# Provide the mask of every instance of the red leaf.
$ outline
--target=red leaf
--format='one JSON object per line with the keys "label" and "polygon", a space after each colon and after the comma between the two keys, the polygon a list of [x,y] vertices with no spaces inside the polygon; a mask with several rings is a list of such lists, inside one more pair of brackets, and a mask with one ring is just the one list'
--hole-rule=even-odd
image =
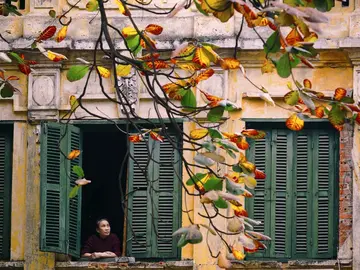
{"label": "red leaf", "polygon": [[26,64],[18,64],[18,67],[20,71],[26,75],[29,75],[31,72],[30,66]]}
{"label": "red leaf", "polygon": [[26,61],[28,65],[35,65],[38,63],[36,61],[32,60],[28,60]]}
{"label": "red leaf", "polygon": [[334,99],[335,99],[339,101],[346,96],[347,91],[343,88],[338,88],[335,90]]}
{"label": "red leaf", "polygon": [[257,169],[256,169],[254,173],[255,173],[255,177],[253,178],[258,179],[264,179],[266,178],[266,174],[264,172]]}
{"label": "red leaf", "polygon": [[158,35],[162,33],[163,29],[161,26],[153,24],[149,24],[145,29],[145,31],[154,35]]}
{"label": "red leaf", "polygon": [[7,81],[14,80],[19,80],[19,77],[15,76],[9,76],[7,79]]}
{"label": "red leaf", "polygon": [[43,41],[48,39],[54,36],[55,33],[57,28],[55,27],[57,26],[49,26],[44,30],[43,31],[36,40],[36,42]]}

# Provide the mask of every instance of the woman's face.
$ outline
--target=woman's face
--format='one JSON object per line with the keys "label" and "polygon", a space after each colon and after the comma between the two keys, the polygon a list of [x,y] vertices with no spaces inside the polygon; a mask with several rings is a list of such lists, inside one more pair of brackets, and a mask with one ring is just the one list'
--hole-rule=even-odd
{"label": "woman's face", "polygon": [[99,232],[100,237],[104,238],[110,235],[110,231],[111,229],[108,221],[104,220],[102,220],[102,222],[101,220],[97,229],[98,234]]}

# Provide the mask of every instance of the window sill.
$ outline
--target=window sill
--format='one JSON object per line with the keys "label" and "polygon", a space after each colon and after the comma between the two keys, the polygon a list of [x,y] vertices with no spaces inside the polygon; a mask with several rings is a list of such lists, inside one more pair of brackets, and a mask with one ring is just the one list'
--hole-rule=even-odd
{"label": "window sill", "polygon": [[0,269],[6,268],[17,269],[24,269],[24,261],[0,261]]}
{"label": "window sill", "polygon": [[[283,262],[275,261],[254,259],[254,260],[239,262],[234,261],[232,269],[338,269],[338,260],[291,260],[287,262]],[[339,260],[341,265],[341,269],[352,269],[352,259],[347,259],[345,260]]]}
{"label": "window sill", "polygon": [[57,262],[55,268],[55,269],[59,270],[72,269],[72,270],[93,268],[102,269],[128,269],[137,270],[150,269],[154,270],[161,269],[175,269],[188,270],[192,270],[194,265],[192,260],[187,260],[185,261],[178,261],[158,262],[154,263],[150,262],[135,262],[131,263],[121,262],[93,262],[89,261],[75,262]]}

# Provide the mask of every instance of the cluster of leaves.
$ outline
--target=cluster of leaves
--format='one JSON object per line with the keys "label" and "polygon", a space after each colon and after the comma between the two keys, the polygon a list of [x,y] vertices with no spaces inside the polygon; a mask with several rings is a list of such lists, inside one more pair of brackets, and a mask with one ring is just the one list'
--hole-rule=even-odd
{"label": "cluster of leaves", "polygon": [[[209,93],[201,88],[201,82],[211,79],[215,72],[213,68],[238,71],[260,91],[260,97],[273,106],[280,106],[294,113],[286,121],[287,128],[298,131],[304,128],[304,118],[315,117],[322,118],[326,116],[336,129],[341,130],[347,119],[360,123],[360,109],[350,96],[351,92],[341,88],[336,89],[333,97],[326,97],[324,93],[314,90],[310,81],[306,79],[302,84],[295,79],[292,70],[301,64],[313,69],[312,61],[318,54],[313,46],[321,29],[319,25],[328,21],[322,12],[330,10],[333,5],[333,0],[285,0],[283,4],[278,1],[254,0],[203,0],[183,1],[172,8],[169,12],[157,13],[173,17],[183,9],[188,9],[192,1],[199,12],[207,16],[211,15],[223,22],[227,21],[237,12],[241,14],[248,27],[256,31],[256,27],[266,27],[273,31],[266,41],[259,35],[263,43],[265,57],[262,73],[269,73],[276,71],[281,78],[292,78],[293,82],[288,84],[289,92],[284,95],[284,106],[277,104],[263,86],[259,86],[247,76],[245,69],[236,57],[237,42],[234,49],[234,57],[221,57],[217,51],[218,47],[213,44],[193,39],[185,41],[175,48],[168,57],[156,48],[156,39],[164,30],[162,26],[155,24],[149,24],[143,29],[138,28],[128,7],[135,7],[151,12],[146,7],[148,3],[137,1],[138,6],[122,0],[114,0],[121,14],[128,17],[133,25],[118,29],[108,22],[103,0],[89,0],[85,10],[101,15],[101,32],[95,47],[98,54],[98,47],[110,61],[113,68],[100,65],[94,60],[77,58],[81,64],[70,66],[66,76],[68,81],[75,82],[87,77],[82,95],[78,98],[74,95],[70,96],[70,117],[80,107],[88,113],[101,119],[108,119],[87,110],[81,102],[81,97],[86,91],[91,72],[95,70],[99,78],[100,86],[104,92],[102,80],[108,79],[113,75],[116,92],[119,98],[116,102],[122,106],[130,126],[139,132],[133,134],[126,130],[129,143],[141,143],[150,138],[158,143],[163,143],[167,138],[182,157],[184,167],[190,176],[183,187],[189,195],[188,187],[193,187],[203,206],[205,214],[199,214],[209,221],[209,226],[204,224],[195,224],[189,216],[190,226],[184,227],[175,232],[173,236],[180,236],[178,246],[183,247],[189,244],[196,244],[204,241],[200,227],[206,228],[210,233],[219,237],[227,248],[228,254],[220,252],[214,256],[218,258],[218,265],[223,268],[231,268],[230,257],[242,261],[247,253],[252,253],[267,248],[263,242],[271,240],[268,236],[255,232],[252,227],[260,222],[249,218],[243,204],[243,198],[252,197],[258,181],[264,181],[266,175],[247,159],[243,152],[249,148],[249,140],[263,139],[267,134],[261,130],[246,129],[239,132],[228,132],[220,131],[221,124],[226,122],[225,110],[229,115],[240,110],[236,103]],[[148,92],[153,99],[155,111],[161,126],[148,122],[153,127],[145,129],[138,125],[135,120],[144,120],[133,111],[127,112],[130,102],[118,85],[118,77],[128,77],[135,72],[144,83]],[[32,42],[30,46],[33,50],[37,50],[49,60],[55,62],[66,61],[66,56],[43,48],[43,42],[53,38],[57,43],[65,40],[71,21],[71,17],[66,24],[62,22],[73,7],[59,16],[53,10],[48,13],[54,20],[58,20],[62,26],[59,30],[52,21]],[[187,161],[181,153],[190,150],[178,147],[166,131],[158,106],[164,108],[168,117],[178,131],[182,132],[174,119],[179,117],[195,123],[199,128],[193,130],[188,134],[182,133],[183,141],[191,145],[195,155],[193,161]],[[15,51],[0,52],[0,59],[7,62],[15,62],[22,73],[29,75],[37,63],[31,60],[26,60],[23,54]],[[13,76],[6,77],[1,70],[0,75],[0,97],[11,97],[17,90],[10,82],[19,79]],[[69,195],[70,199],[76,196],[81,186],[92,182],[86,179],[82,168],[75,165],[72,169],[78,178]],[[217,227],[213,221],[217,217],[224,217],[228,220],[226,233]],[[113,42],[117,38],[123,39],[126,48],[125,52],[116,50]],[[202,112],[206,112],[207,121],[211,123],[211,127],[205,128],[198,119]],[[66,158],[72,160],[80,156],[80,150],[72,150]],[[220,164],[227,167],[227,173],[222,173],[213,169]],[[231,245],[222,235],[234,235],[236,239]],[[201,107],[196,97],[200,95],[207,105]],[[221,209],[228,209],[229,216],[220,215]],[[164,84],[159,82],[158,77],[164,77],[169,81]],[[0,10],[0,14],[7,15],[10,9],[4,13],[4,4]],[[184,71],[188,76],[179,76],[178,70]],[[109,49],[104,49],[103,38],[105,38]],[[116,34],[110,35],[108,28],[112,28]],[[155,91],[156,86],[161,89],[161,94]],[[148,179],[148,185],[154,183],[153,179]],[[146,55],[140,55],[140,51],[146,51]],[[194,167],[201,171],[195,174]],[[216,213],[210,216],[209,209]],[[239,38],[242,30],[242,25],[237,38]],[[126,194],[123,200],[126,205]]]}

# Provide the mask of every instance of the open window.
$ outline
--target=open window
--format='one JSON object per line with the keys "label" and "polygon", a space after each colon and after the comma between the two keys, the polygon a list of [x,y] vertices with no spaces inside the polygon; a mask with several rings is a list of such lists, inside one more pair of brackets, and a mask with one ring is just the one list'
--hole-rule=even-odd
{"label": "open window", "polygon": [[269,235],[272,239],[268,244],[268,249],[252,255],[253,258],[274,258],[282,260],[295,259],[330,259],[336,257],[338,214],[338,194],[337,190],[338,172],[338,136],[336,130],[330,127],[328,123],[308,123],[305,130],[297,132],[290,131],[281,123],[272,123],[271,127],[266,128],[263,123],[248,123],[247,128],[260,128],[265,130],[267,134],[266,138],[260,140],[252,141],[247,154],[250,161],[254,162],[257,167],[265,172],[268,177],[263,181],[258,181],[258,185],[254,191],[254,197],[247,199],[246,206],[250,217],[262,222],[262,224],[254,227],[255,231]]}
{"label": "open window", "polygon": [[[176,241],[171,234],[181,226],[181,158],[167,139],[161,143],[150,138],[143,142],[131,144],[129,150],[126,134],[118,131],[114,125],[92,124],[85,124],[78,127],[70,125],[61,125],[57,123],[47,123],[42,126],[41,151],[41,250],[46,251],[69,254],[75,257],[80,257],[80,249],[89,236],[95,233],[95,221],[100,218],[108,218],[111,226],[111,231],[117,234],[121,242],[124,255],[134,257],[139,260],[144,259],[158,260],[175,259],[179,258],[180,252],[176,245]],[[81,165],[84,170],[86,179],[92,180],[91,184],[82,187],[77,197],[69,200],[69,192],[75,184],[76,175],[71,172],[74,165]],[[81,156],[71,161],[64,156],[74,149],[81,149]],[[135,158],[126,163],[120,175],[122,165],[129,153]],[[124,209],[121,199],[126,195],[127,208]],[[173,135],[175,143],[181,144],[180,139]],[[147,185],[148,181],[153,183],[151,188]],[[149,166],[145,169],[147,162]]]}
{"label": "open window", "polygon": [[10,238],[11,202],[11,189],[12,167],[12,125],[0,125],[0,260],[8,260],[10,257]]}

